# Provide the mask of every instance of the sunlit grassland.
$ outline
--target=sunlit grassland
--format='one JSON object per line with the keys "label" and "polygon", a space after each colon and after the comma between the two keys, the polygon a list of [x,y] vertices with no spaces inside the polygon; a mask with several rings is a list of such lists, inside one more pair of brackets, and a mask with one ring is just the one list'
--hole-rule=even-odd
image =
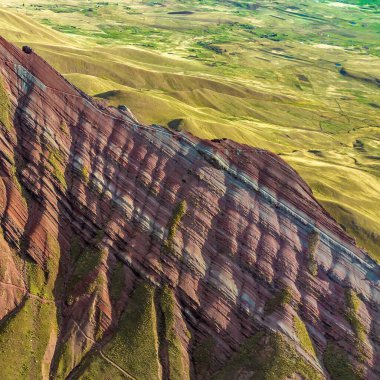
{"label": "sunlit grassland", "polygon": [[19,44],[28,43],[73,83],[93,96],[97,96],[112,105],[126,104],[142,122],[166,125],[177,118],[182,127],[199,136],[207,138],[225,137],[254,146],[269,149],[278,153],[299,172],[312,188],[316,197],[338,221],[357,239],[358,243],[380,259],[380,131],[380,91],[379,7],[372,1],[320,2],[306,1],[301,4],[295,1],[224,1],[200,0],[153,2],[144,1],[106,2],[72,0],[63,2],[5,0],[0,11],[0,34]]}

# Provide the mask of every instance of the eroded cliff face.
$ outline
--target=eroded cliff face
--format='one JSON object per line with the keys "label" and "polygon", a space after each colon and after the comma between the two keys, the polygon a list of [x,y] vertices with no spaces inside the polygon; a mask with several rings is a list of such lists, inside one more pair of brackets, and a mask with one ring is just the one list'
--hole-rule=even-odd
{"label": "eroded cliff face", "polygon": [[380,269],[345,233],[314,199],[310,190],[298,175],[278,157],[268,152],[226,141],[203,141],[183,132],[139,125],[128,113],[100,105],[74,88],[37,55],[24,53],[0,39],[0,292],[0,365],[3,379],[109,379],[321,379],[377,379],[380,375],[380,312]]}

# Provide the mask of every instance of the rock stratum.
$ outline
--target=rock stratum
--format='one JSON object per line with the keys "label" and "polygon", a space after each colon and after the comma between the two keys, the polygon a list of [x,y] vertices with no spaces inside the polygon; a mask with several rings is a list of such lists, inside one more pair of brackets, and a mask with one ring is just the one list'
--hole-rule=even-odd
{"label": "rock stratum", "polygon": [[380,266],[368,257],[315,200],[309,187],[282,159],[271,153],[225,140],[211,141],[201,140],[185,132],[139,124],[128,110],[105,107],[76,89],[35,53],[27,54],[0,38],[0,319],[0,362],[2,379],[226,379],[378,379],[380,375]]}

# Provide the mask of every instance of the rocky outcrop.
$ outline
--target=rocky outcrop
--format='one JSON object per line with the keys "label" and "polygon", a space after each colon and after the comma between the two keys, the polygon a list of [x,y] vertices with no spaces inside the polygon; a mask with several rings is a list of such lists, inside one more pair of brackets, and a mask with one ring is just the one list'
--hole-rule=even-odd
{"label": "rocky outcrop", "polygon": [[72,86],[35,53],[26,54],[0,39],[0,219],[1,223],[0,318],[0,359],[3,379],[123,378],[130,379],[282,379],[291,378],[318,379],[376,379],[380,376],[379,337],[380,269],[317,203],[308,187],[298,175],[276,155],[226,140],[212,141],[199,140],[188,133],[140,125],[125,112],[99,104]]}

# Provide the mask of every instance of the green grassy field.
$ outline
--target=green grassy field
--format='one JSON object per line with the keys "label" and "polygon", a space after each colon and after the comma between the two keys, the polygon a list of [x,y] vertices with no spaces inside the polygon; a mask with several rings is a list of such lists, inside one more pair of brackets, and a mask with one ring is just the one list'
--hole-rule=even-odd
{"label": "green grassy field", "polygon": [[224,0],[114,1],[73,0],[64,2],[20,0],[4,0],[0,9],[0,34],[20,45],[27,43],[76,85],[91,95],[98,97],[112,105],[126,104],[143,123],[176,124],[198,136],[206,138],[224,137],[271,150],[279,154],[301,174],[311,187],[316,197],[347,231],[357,239],[358,244],[380,259],[380,46],[380,8],[376,1],[355,0],[334,2],[305,0],[301,3],[293,0],[263,1]]}

